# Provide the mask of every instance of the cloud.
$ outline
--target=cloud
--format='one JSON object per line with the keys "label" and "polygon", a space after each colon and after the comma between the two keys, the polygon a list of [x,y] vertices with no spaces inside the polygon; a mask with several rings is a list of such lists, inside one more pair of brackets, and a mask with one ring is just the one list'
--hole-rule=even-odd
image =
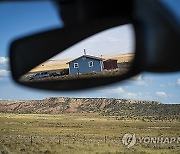
{"label": "cloud", "polygon": [[156,92],[156,96],[163,98],[166,98],[167,96],[168,95],[164,92]]}
{"label": "cloud", "polygon": [[8,62],[9,61],[7,57],[0,57],[0,64],[7,64]]}
{"label": "cloud", "polygon": [[113,93],[117,93],[121,94],[125,92],[123,88],[119,87],[117,88],[112,91]]}
{"label": "cloud", "polygon": [[164,84],[160,84],[160,87],[166,87],[166,85]]}
{"label": "cloud", "polygon": [[138,81],[142,80],[142,75],[140,74],[138,75],[137,75],[131,78],[134,80],[137,80]]}
{"label": "cloud", "polygon": [[124,94],[124,97],[131,98],[136,98],[137,97],[137,93],[128,92]]}
{"label": "cloud", "polygon": [[138,86],[148,87],[148,82],[149,84],[148,79],[143,78],[141,74],[140,74],[138,75],[137,75],[132,78],[133,82],[134,83]]}
{"label": "cloud", "polygon": [[138,75],[137,75],[133,77],[132,78],[132,82],[138,86],[147,87],[151,85],[154,80],[154,78],[150,77],[145,77],[141,74],[140,74]]}
{"label": "cloud", "polygon": [[146,81],[140,80],[141,81],[137,81],[136,84],[136,85],[141,86],[148,87],[148,83]]}
{"label": "cloud", "polygon": [[4,70],[5,69],[0,69],[0,76],[5,76],[9,75],[10,71]]}
{"label": "cloud", "polygon": [[115,88],[108,88],[100,90],[101,92],[105,93],[109,93],[120,94],[125,93],[125,90],[123,88],[119,87]]}
{"label": "cloud", "polygon": [[[8,64],[9,60],[7,57],[0,57],[0,76],[3,77],[1,76],[5,76],[9,75],[10,71],[8,70],[9,68]],[[1,81],[3,78],[0,78]]]}
{"label": "cloud", "polygon": [[149,93],[145,92],[143,93],[139,92],[135,93],[137,92],[129,92],[125,90],[121,87],[116,87],[118,88],[108,88],[101,90],[100,91],[107,94],[115,94],[115,95],[120,97],[121,95],[121,98],[130,99],[148,99],[150,98]]}
{"label": "cloud", "polygon": [[142,99],[143,94],[140,92],[136,93],[132,92],[126,92],[123,94],[123,98],[124,97],[128,99]]}
{"label": "cloud", "polygon": [[109,93],[118,94],[122,97],[128,99],[135,99],[143,97],[143,94],[140,92],[134,93],[136,92],[131,92],[125,91],[122,87],[118,87],[116,88],[106,89],[106,93]]}
{"label": "cloud", "polygon": [[171,87],[175,86],[175,84],[173,83],[167,83],[167,85]]}
{"label": "cloud", "polygon": [[179,86],[180,86],[180,79],[179,77],[176,81],[176,85]]}
{"label": "cloud", "polygon": [[110,42],[119,42],[119,39],[112,37],[110,37],[106,39]]}

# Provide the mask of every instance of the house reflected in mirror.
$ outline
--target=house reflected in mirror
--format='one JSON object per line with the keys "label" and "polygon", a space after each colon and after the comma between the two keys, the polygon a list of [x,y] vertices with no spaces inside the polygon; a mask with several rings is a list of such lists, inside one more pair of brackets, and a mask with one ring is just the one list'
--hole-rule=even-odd
{"label": "house reflected in mirror", "polygon": [[25,82],[46,81],[63,80],[67,80],[81,78],[109,77],[118,76],[126,74],[129,70],[131,66],[132,62],[134,58],[134,45],[135,47],[134,33],[132,25],[125,25],[123,26],[115,27],[99,33],[90,37],[71,47],[60,53],[54,57],[39,65],[23,76],[21,77],[20,81]]}

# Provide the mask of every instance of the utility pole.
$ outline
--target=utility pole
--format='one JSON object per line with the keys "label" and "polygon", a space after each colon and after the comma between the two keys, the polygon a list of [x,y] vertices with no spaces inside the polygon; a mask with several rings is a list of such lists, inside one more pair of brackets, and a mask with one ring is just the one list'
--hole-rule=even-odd
{"label": "utility pole", "polygon": [[84,47],[84,55],[86,55],[86,51]]}

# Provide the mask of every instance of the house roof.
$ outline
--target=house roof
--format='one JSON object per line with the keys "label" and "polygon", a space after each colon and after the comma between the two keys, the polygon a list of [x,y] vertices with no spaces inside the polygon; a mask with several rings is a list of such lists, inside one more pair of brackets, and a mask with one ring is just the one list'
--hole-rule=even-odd
{"label": "house roof", "polygon": [[108,59],[104,61],[104,62],[117,61],[119,60],[116,59]]}
{"label": "house roof", "polygon": [[65,64],[67,64],[80,58],[85,57],[98,60],[105,60],[102,58],[88,55],[83,55],[70,61]]}

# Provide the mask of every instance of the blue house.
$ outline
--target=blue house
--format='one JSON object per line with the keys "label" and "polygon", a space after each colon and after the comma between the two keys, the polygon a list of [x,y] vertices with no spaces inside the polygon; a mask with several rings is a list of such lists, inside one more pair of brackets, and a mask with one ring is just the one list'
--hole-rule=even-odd
{"label": "blue house", "polygon": [[104,68],[103,63],[103,59],[98,57],[88,55],[84,55],[82,56],[81,56],[73,60],[68,62],[67,64],[69,64],[69,74],[77,74],[81,73],[96,72],[101,72],[103,69]]}

